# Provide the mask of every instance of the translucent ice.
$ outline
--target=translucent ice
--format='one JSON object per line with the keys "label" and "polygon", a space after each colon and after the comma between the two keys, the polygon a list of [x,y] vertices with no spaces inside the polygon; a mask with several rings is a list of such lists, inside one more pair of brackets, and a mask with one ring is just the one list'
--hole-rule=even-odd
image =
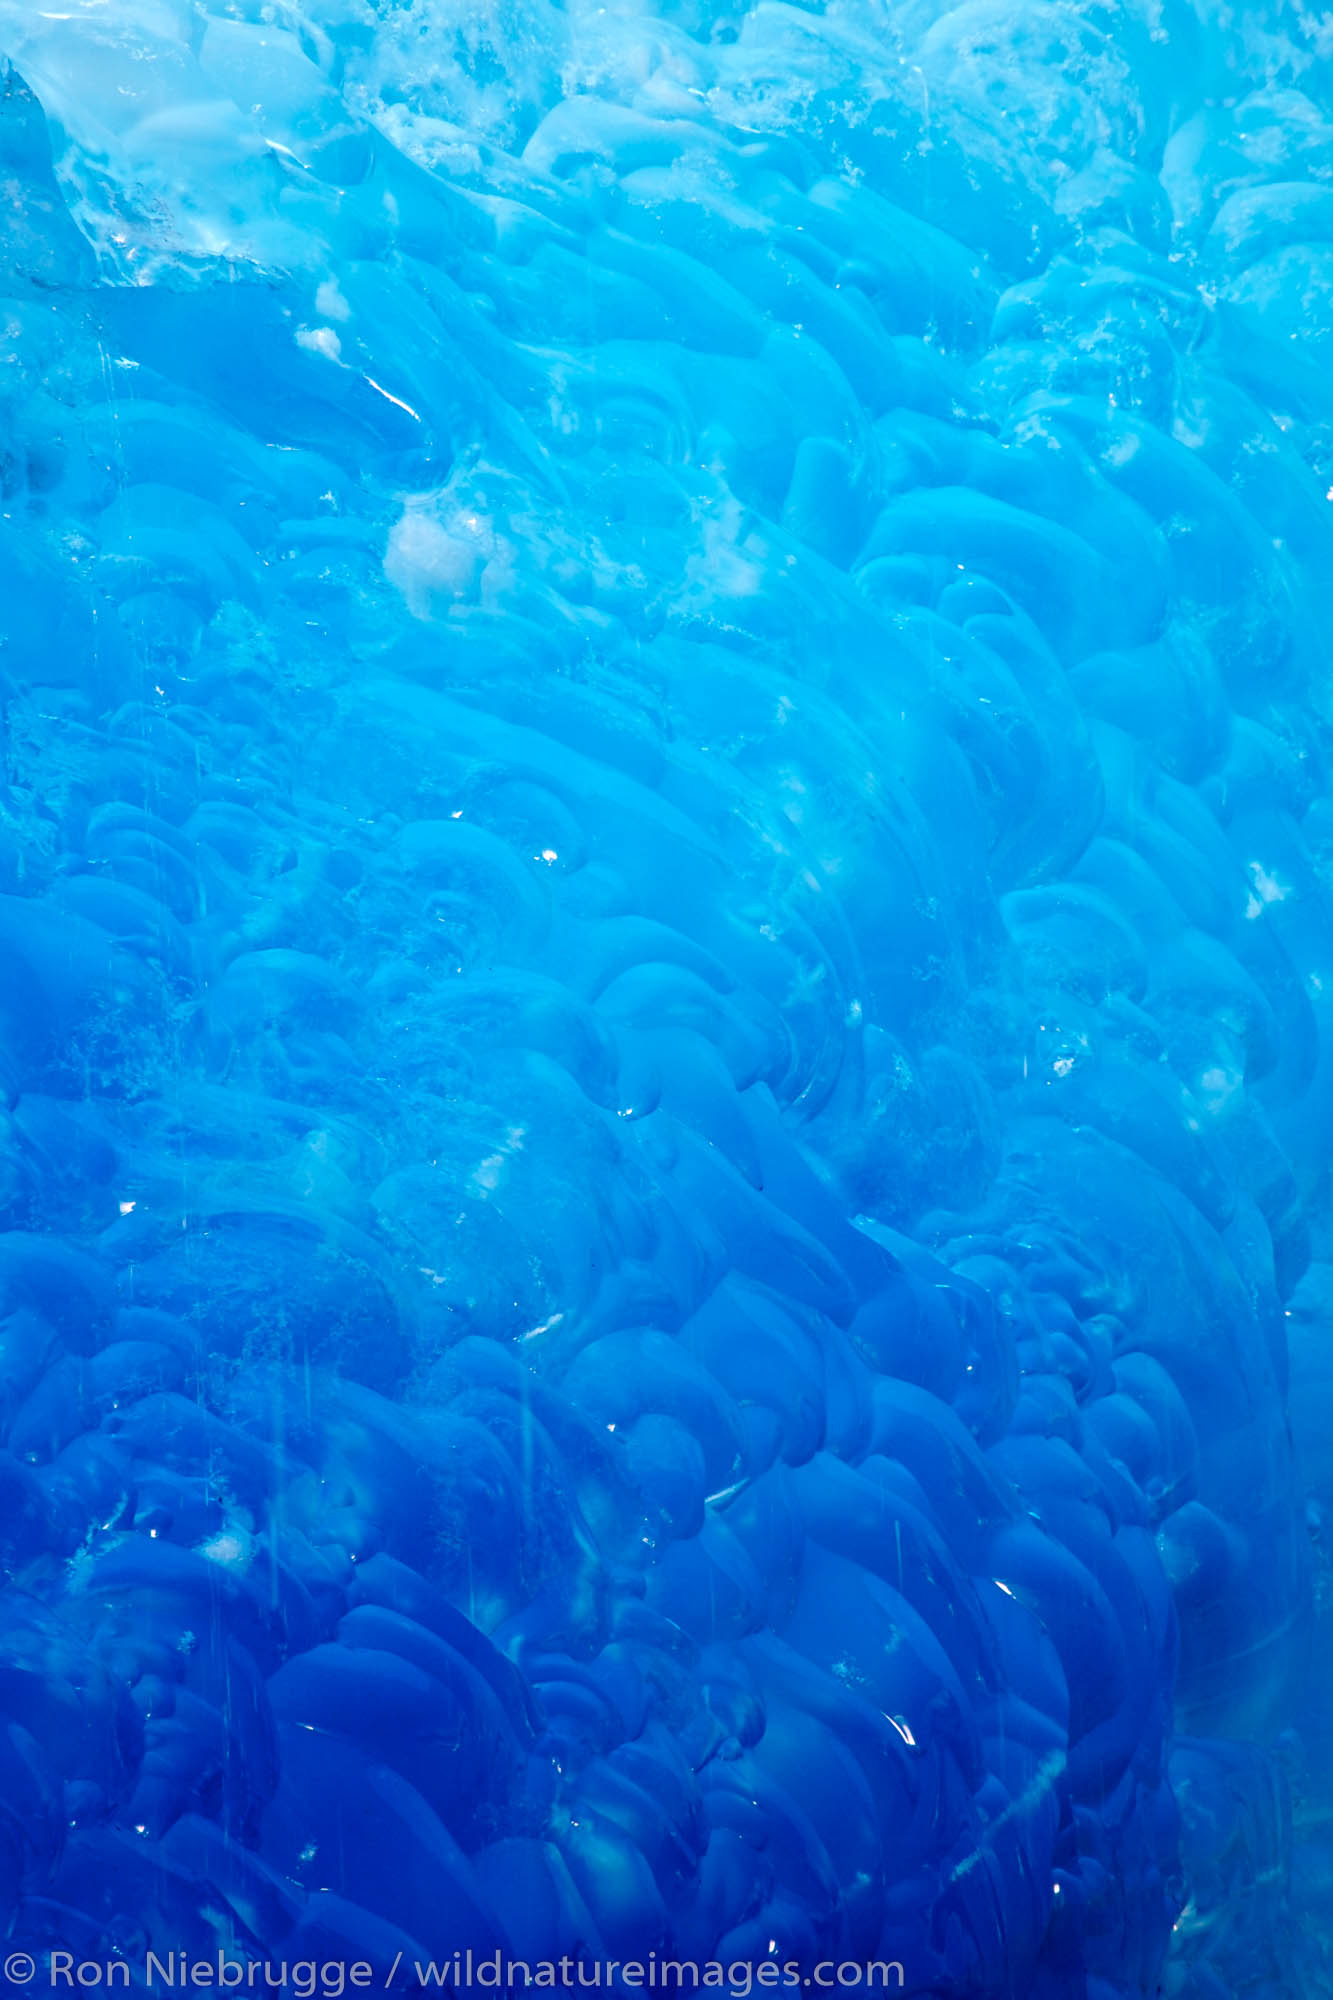
{"label": "translucent ice", "polygon": [[1291,8],[662,0],[656,7],[376,0],[3,0],[0,923],[0,1916],[16,1949],[142,1964],[145,1949],[409,1966],[469,1949],[537,1960],[899,1961],[914,1993],[1196,1999],[1300,1976],[1333,1743],[1307,1676],[1327,1507],[1333,819],[1328,770],[1332,125],[1322,28]]}

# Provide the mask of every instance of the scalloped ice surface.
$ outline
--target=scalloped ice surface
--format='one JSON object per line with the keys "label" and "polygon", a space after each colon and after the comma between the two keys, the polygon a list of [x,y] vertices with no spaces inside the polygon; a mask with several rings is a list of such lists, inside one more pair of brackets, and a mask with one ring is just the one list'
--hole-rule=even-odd
{"label": "scalloped ice surface", "polygon": [[1329,633],[1333,632],[1333,98],[1325,26],[1297,10],[1023,0],[557,6],[538,0],[0,0],[3,255],[0,1332],[0,1925],[20,1947],[386,1961],[478,1949],[536,1957],[898,1960],[917,1995],[1081,1997],[1322,1991],[1298,1897],[1320,1883],[1324,1744],[1303,1663],[1316,1628],[1333,1370],[1323,1363],[1333,1100]]}

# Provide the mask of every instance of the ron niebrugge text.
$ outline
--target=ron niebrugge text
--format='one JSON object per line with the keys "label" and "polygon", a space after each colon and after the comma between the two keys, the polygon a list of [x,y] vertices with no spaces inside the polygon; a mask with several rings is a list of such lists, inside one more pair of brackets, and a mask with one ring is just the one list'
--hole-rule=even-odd
{"label": "ron niebrugge text", "polygon": [[222,1952],[201,1957],[181,1951],[146,1952],[137,1982],[127,1960],[78,1960],[72,1952],[54,1949],[43,1966],[26,1953],[12,1953],[4,1968],[11,1983],[65,1989],[129,1988],[132,1983],[154,1991],[216,1990],[244,1994],[285,1991],[300,2000],[338,2000],[349,1992],[480,1988],[510,1991],[526,1988],[685,1991],[707,1990],[745,1997],[756,1989],[795,1988],[902,1991],[904,1970],[898,1961],[820,1961],[807,1970],[796,1962],[768,1957],[756,1963],[678,1960],[651,1953],[644,1959],[588,1961],[567,1957],[537,1962],[461,1953],[442,1960],[407,1961],[402,1952],[386,1970],[367,1961],[241,1960]]}

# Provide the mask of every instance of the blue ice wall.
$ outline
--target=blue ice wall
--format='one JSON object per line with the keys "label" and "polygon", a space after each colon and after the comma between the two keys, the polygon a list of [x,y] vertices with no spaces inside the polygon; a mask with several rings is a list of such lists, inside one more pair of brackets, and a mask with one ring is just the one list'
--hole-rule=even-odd
{"label": "blue ice wall", "polygon": [[145,1950],[410,1964],[468,1947],[534,1958],[901,1962],[913,1994],[1070,2000],[1288,1992],[1317,1884],[1325,1733],[1307,1666],[1332,1480],[1329,1306],[1333,165],[1327,32],[1296,8],[1014,0],[559,6],[540,0],[3,0],[0,913],[0,1919],[12,1949],[142,1965]]}

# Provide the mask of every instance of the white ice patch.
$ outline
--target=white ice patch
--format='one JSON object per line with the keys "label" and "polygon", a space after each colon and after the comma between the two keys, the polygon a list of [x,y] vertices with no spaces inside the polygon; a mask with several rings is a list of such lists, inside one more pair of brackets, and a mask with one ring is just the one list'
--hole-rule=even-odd
{"label": "white ice patch", "polygon": [[1281,883],[1276,876],[1267,871],[1259,861],[1250,861],[1248,870],[1253,887],[1253,895],[1249,898],[1246,915],[1252,918],[1258,915],[1263,906],[1286,900],[1291,892],[1289,888]]}
{"label": "white ice patch", "polygon": [[1214,1066],[1201,1075],[1198,1096],[1208,1111],[1215,1114],[1222,1110],[1243,1084],[1243,1077],[1239,1072]]}
{"label": "white ice patch", "polygon": [[298,345],[305,351],[320,354],[335,362],[341,362],[341,342],[333,327],[321,326],[315,328],[302,327],[297,330],[295,337]]}
{"label": "white ice patch", "polygon": [[341,291],[336,279],[330,278],[322,282],[317,289],[315,301],[316,310],[322,319],[343,322],[351,318],[351,309]]}
{"label": "white ice patch", "polygon": [[385,578],[401,593],[413,617],[428,619],[439,609],[472,594],[487,563],[496,555],[499,545],[489,518],[457,506],[442,508],[439,496],[412,496],[389,535],[384,565]]}
{"label": "white ice patch", "polygon": [[251,1535],[241,1526],[229,1525],[200,1545],[197,1552],[207,1560],[224,1567],[243,1569],[249,1566],[253,1544]]}

